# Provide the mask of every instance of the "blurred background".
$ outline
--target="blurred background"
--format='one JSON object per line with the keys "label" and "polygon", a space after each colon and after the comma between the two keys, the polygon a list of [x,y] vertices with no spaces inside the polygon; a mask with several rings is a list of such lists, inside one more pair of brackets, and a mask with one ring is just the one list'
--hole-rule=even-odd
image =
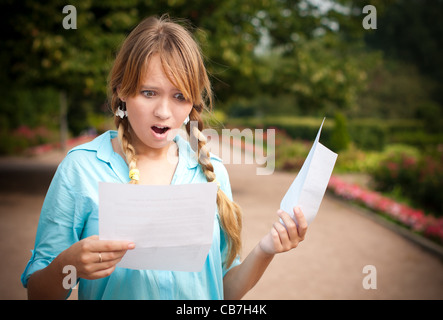
{"label": "blurred background", "polygon": [[[415,227],[414,231],[439,245],[443,243],[443,57],[443,0],[371,0],[359,1],[337,0],[222,0],[184,0],[68,1],[2,0],[0,6],[1,39],[0,44],[0,156],[31,156],[49,150],[42,147],[66,149],[69,138],[99,134],[114,127],[107,99],[107,77],[119,45],[136,24],[147,16],[168,13],[173,18],[183,19],[201,45],[216,96],[215,108],[208,117],[208,124],[216,128],[276,128],[276,170],[297,171],[303,163],[323,117],[327,117],[322,134],[322,143],[339,154],[334,174],[346,181],[380,193],[432,219],[427,226]],[[62,21],[69,14],[61,12],[66,4],[76,7],[76,29],[65,29]],[[368,5],[377,10],[362,11]],[[408,228],[412,224],[399,221]]]}
{"label": "blurred background", "polygon": [[[443,211],[443,54],[443,25],[439,22],[443,17],[443,2],[438,0],[420,1],[393,0],[373,1],[321,0],[262,0],[188,1],[180,0],[158,1],[141,0],[119,1],[69,1],[76,9],[76,29],[64,29],[63,21],[71,12],[62,13],[66,2],[58,0],[40,1],[4,1],[0,9],[1,36],[0,77],[0,154],[7,155],[40,151],[31,147],[48,144],[65,147],[67,139],[87,133],[98,133],[114,128],[107,100],[107,76],[119,45],[134,26],[146,16],[167,13],[174,18],[184,19],[203,48],[216,97],[212,126],[263,128],[277,128],[277,169],[298,170],[309,148],[302,140],[312,140],[319,126],[319,118],[328,117],[322,135],[323,143],[340,154],[335,172],[371,175],[375,188],[439,216]],[[362,12],[366,5],[372,5],[373,10]]]}

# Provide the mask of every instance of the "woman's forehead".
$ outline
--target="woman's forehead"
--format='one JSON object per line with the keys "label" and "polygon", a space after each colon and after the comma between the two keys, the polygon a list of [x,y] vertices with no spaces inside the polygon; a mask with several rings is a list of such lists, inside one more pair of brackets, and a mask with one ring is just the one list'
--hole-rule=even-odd
{"label": "woman's forehead", "polygon": [[164,65],[158,54],[157,54],[152,57],[148,61],[146,66],[142,72],[141,79],[141,86],[161,87],[167,85],[177,87],[175,83],[173,74],[170,70],[166,70]]}

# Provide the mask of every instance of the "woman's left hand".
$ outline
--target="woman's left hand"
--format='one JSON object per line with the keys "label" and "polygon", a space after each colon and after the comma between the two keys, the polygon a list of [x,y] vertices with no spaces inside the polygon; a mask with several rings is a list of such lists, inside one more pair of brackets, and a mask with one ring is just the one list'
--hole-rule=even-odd
{"label": "woman's left hand", "polygon": [[272,228],[267,235],[264,236],[259,243],[243,261],[241,264],[230,269],[224,278],[224,299],[241,299],[257,282],[261,277],[276,253],[286,252],[296,247],[304,239],[307,229],[308,224],[302,212],[299,208],[293,208],[295,221],[288,213],[281,210],[277,210],[277,215],[280,217],[282,222],[278,221],[274,223]]}
{"label": "woman's left hand", "polygon": [[285,252],[297,247],[300,242],[304,240],[308,225],[306,220],[300,208],[294,206],[294,216],[297,222],[297,224],[290,215],[282,210],[278,210],[277,214],[281,219],[283,221],[284,225],[279,221],[275,222],[271,230],[266,236],[262,238],[259,244],[260,248],[266,253],[272,255],[279,253]]}

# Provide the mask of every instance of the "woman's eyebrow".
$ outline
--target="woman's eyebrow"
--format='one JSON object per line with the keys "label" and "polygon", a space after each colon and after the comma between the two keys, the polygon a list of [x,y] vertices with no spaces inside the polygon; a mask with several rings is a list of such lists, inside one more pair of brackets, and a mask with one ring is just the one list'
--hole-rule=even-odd
{"label": "woman's eyebrow", "polygon": [[[164,89],[162,88],[157,86],[153,84],[154,85],[146,84],[142,84],[141,87],[142,91],[144,88],[145,90],[149,89],[150,90],[154,90],[159,91]],[[181,91],[177,88],[173,87],[172,89],[171,87],[171,91]]]}
{"label": "woman's eyebrow", "polygon": [[160,88],[154,85],[146,84],[144,84],[140,87],[143,89],[152,89],[157,90]]}

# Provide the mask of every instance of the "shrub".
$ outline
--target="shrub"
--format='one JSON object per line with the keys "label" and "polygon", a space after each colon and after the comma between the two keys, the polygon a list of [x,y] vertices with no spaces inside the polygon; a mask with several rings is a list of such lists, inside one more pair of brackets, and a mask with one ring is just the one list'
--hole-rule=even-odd
{"label": "shrub", "polygon": [[381,191],[390,192],[394,192],[411,200],[413,204],[425,209],[433,212],[437,215],[443,215],[443,205],[441,200],[443,197],[443,153],[441,152],[434,155],[418,155],[414,153],[403,150],[394,150],[387,153],[386,157],[379,164],[371,173],[377,189]]}
{"label": "shrub", "polygon": [[350,126],[350,134],[354,143],[360,148],[366,150],[376,150],[381,151],[385,147],[387,139],[387,124],[379,123],[358,123],[358,122]]}
{"label": "shrub", "polygon": [[419,161],[416,171],[417,177],[417,185],[415,185],[409,190],[411,197],[415,198],[422,203],[425,208],[428,208],[434,211],[440,215],[443,215],[443,165],[442,163],[443,157],[437,158],[426,156]]}
{"label": "shrub", "polygon": [[54,140],[54,132],[42,126],[34,128],[31,128],[25,125],[23,125],[11,131],[11,133],[6,130],[0,130],[0,154],[3,155],[21,154],[27,149],[31,147],[46,143]]}
{"label": "shrub", "polygon": [[337,152],[337,151],[346,150],[350,143],[350,138],[347,126],[347,122],[345,117],[342,113],[337,112],[334,117],[335,125],[332,131],[330,144],[332,149]]}
{"label": "shrub", "polygon": [[301,140],[293,140],[282,130],[276,129],[275,138],[275,166],[277,170],[294,171],[300,170],[308,154],[311,147],[312,142],[305,142]]}
{"label": "shrub", "polygon": [[383,153],[375,151],[364,151],[360,149],[356,148],[355,144],[352,143],[348,149],[340,152],[335,165],[334,172],[338,172],[347,173],[351,172],[358,173],[366,173],[371,172],[378,166],[380,161],[383,157]]}
{"label": "shrub", "polygon": [[[434,147],[443,141],[443,132],[439,131],[428,132],[425,121],[414,119],[392,119],[388,120],[367,118],[369,119],[351,119],[347,121],[350,140],[357,148],[365,150],[381,151],[390,144],[409,144],[424,149],[428,149]],[[266,116],[256,117],[252,116],[240,118],[229,118],[227,123],[232,126],[241,126],[251,128],[261,128],[276,127],[285,131],[288,135],[294,139],[313,140],[317,132],[322,118],[289,116]],[[322,130],[321,142],[329,148],[331,144],[332,134],[334,129],[332,120],[327,118]],[[443,127],[443,121],[439,120],[440,127]]]}

